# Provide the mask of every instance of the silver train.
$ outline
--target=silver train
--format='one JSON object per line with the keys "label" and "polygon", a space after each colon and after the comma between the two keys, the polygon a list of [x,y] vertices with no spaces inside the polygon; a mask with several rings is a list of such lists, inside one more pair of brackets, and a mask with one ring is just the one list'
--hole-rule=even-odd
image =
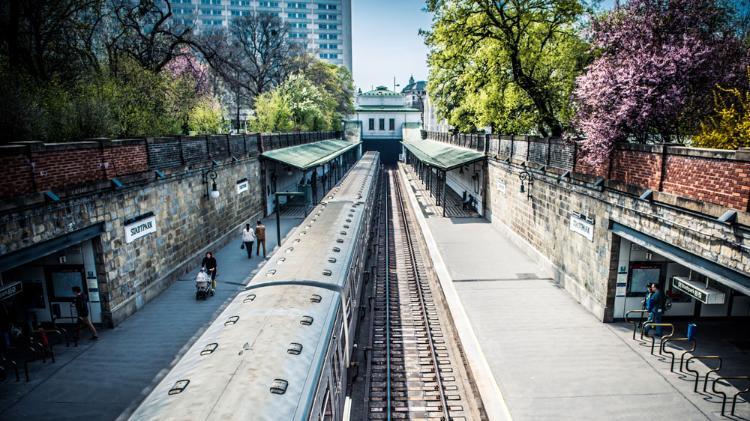
{"label": "silver train", "polygon": [[132,414],[130,420],[337,420],[343,418],[347,381],[347,370],[351,363],[365,268],[380,166],[378,152],[367,152],[350,170],[340,182],[309,215],[249,283],[248,287],[235,298]]}

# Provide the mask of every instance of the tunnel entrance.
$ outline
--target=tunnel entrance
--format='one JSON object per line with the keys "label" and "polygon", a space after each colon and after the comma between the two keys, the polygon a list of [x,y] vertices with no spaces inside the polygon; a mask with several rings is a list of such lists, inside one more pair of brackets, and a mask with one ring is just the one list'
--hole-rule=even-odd
{"label": "tunnel entrance", "polygon": [[385,165],[394,165],[398,162],[398,157],[401,152],[401,139],[363,139],[362,143],[363,149],[363,153],[369,151],[379,151],[381,163]]}

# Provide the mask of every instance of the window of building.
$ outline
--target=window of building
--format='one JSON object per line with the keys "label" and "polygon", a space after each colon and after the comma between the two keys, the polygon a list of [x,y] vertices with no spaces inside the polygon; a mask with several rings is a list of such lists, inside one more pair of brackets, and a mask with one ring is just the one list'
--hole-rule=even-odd
{"label": "window of building", "polygon": [[384,118],[380,118],[379,121],[379,130],[384,131],[385,129],[385,120]]}
{"label": "window of building", "polygon": [[279,2],[275,1],[260,1],[259,3],[259,7],[262,7],[275,8],[279,7]]}
{"label": "window of building", "polygon": [[307,36],[307,34],[303,33],[290,33],[289,36],[291,38],[306,38]]}
{"label": "window of building", "polygon": [[289,24],[290,28],[306,28],[307,26],[307,24],[306,23],[298,22],[294,22]]}
{"label": "window of building", "polygon": [[336,44],[320,44],[320,49],[329,49],[334,50],[338,48],[338,45]]}
{"label": "window of building", "polygon": [[221,5],[221,0],[201,0],[201,4],[206,5]]}
{"label": "window of building", "polygon": [[250,6],[250,0],[231,0],[230,3],[233,6]]}
{"label": "window of building", "polygon": [[318,14],[318,19],[323,20],[335,20],[337,19],[337,15],[335,14]]}
{"label": "window of building", "polygon": [[336,30],[338,29],[338,25],[334,24],[319,24],[319,29]]}
{"label": "window of building", "polygon": [[336,59],[338,58],[338,54],[330,53],[321,53],[323,54],[319,54],[319,57],[323,59]]}
{"label": "window of building", "polygon": [[287,8],[298,9],[305,9],[306,7],[306,3],[298,2],[289,2],[291,3],[287,3]]}
{"label": "window of building", "polygon": [[368,125],[370,131],[374,131],[375,129],[375,119],[370,117]]}
{"label": "window of building", "polygon": [[318,7],[319,9],[328,10],[336,10],[337,8],[338,7],[334,4],[320,4],[319,2]]}
{"label": "window of building", "polygon": [[321,39],[330,40],[335,40],[339,37],[338,36],[337,34],[323,33],[324,34],[319,34],[319,38]]}
{"label": "window of building", "polygon": [[394,118],[390,118],[389,121],[389,129],[390,131],[394,131],[395,129],[395,120]]}
{"label": "window of building", "polygon": [[304,13],[288,13],[288,18],[297,19],[304,19],[308,16]]}
{"label": "window of building", "polygon": [[201,14],[211,16],[221,16],[222,12],[221,9],[201,9]]}

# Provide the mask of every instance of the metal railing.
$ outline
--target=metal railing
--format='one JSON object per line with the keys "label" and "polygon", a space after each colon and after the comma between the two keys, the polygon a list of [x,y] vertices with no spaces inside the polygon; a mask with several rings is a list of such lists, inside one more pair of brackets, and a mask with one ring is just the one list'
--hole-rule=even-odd
{"label": "metal railing", "polygon": [[[633,332],[632,339],[636,341],[636,334],[638,327],[642,326],[643,322],[649,318],[643,316],[646,315],[650,312],[647,310],[631,310],[625,313],[625,322],[633,324]],[[631,313],[635,314],[636,313],[641,315],[638,321],[632,320],[628,317]]]}
{"label": "metal railing", "polygon": [[722,391],[716,389],[717,383],[726,386],[732,387],[731,383],[727,382],[727,380],[743,380],[748,381],[748,386],[744,389],[739,391],[733,395],[732,400],[732,404],[730,414],[734,416],[735,409],[738,397],[742,395],[750,392],[750,376],[728,376],[724,377],[720,377],[713,381],[712,390],[715,394],[722,396],[722,402],[721,415],[725,417],[725,412],[728,395]]}
{"label": "metal railing", "polygon": [[685,367],[685,371],[695,374],[694,392],[698,393],[698,383],[701,377],[700,373],[696,370],[692,370],[689,366],[691,361],[698,360],[708,359],[713,360],[718,360],[718,364],[716,368],[706,367],[710,369],[705,373],[704,380],[703,392],[707,392],[707,386],[709,378],[711,373],[715,373],[721,370],[723,364],[723,360],[720,356],[712,355],[694,355],[686,360]]}

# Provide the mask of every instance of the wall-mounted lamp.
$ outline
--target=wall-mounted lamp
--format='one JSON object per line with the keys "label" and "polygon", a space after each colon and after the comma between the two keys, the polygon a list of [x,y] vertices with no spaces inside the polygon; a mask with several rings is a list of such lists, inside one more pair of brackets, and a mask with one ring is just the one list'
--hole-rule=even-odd
{"label": "wall-mounted lamp", "polygon": [[[217,174],[214,169],[215,165],[215,162],[210,169],[202,173],[203,178],[203,182],[206,187],[206,192],[205,197],[209,197],[212,199],[216,199],[220,196],[220,192],[218,191],[216,182]],[[211,181],[211,188],[209,192],[209,185],[208,181],[210,177]]]}
{"label": "wall-mounted lamp", "polygon": [[124,185],[120,180],[116,178],[111,178],[110,181],[114,189],[121,189],[125,186]]}
{"label": "wall-mounted lamp", "polygon": [[[523,171],[519,173],[519,177],[521,182],[520,192],[522,193],[527,192],[527,199],[531,197],[531,187],[533,184],[533,176],[529,172],[524,169]],[[525,186],[526,182],[528,185],[528,193]]]}
{"label": "wall-mounted lamp", "polygon": [[290,166],[285,166],[284,170],[286,171],[287,176],[291,176],[293,174],[292,169]]}

